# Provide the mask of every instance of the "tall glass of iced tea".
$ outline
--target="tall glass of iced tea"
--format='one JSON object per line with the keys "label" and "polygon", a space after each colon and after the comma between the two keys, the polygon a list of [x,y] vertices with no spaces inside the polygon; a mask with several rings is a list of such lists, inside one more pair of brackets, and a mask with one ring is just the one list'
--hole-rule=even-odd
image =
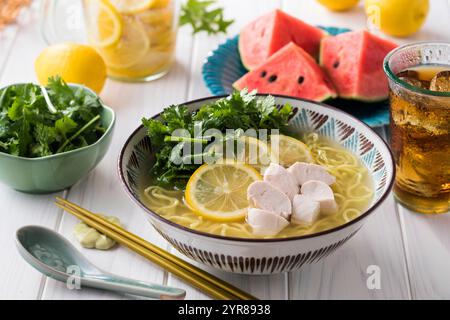
{"label": "tall glass of iced tea", "polygon": [[391,131],[391,146],[396,163],[397,174],[394,189],[395,196],[403,204],[409,208],[422,213],[440,213],[447,212],[450,208],[450,43],[418,43],[403,46],[394,50],[385,58],[384,69],[389,79],[390,93]]}

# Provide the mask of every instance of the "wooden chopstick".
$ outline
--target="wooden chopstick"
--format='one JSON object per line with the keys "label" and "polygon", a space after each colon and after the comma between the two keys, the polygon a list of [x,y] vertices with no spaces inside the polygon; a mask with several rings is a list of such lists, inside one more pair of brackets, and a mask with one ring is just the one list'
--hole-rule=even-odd
{"label": "wooden chopstick", "polygon": [[170,261],[159,256],[139,245],[113,232],[106,227],[85,216],[79,212],[71,208],[58,203],[56,203],[57,206],[72,214],[90,226],[121,244],[129,248],[154,263],[159,265],[168,271],[172,273],[213,297],[217,299],[228,300],[234,300],[239,298],[209,283],[203,279],[191,273],[187,270]]}
{"label": "wooden chopstick", "polygon": [[97,215],[71,202],[58,197],[56,204],[68,212],[78,217],[79,219],[120,243],[126,246],[150,260],[159,265],[214,297],[220,299],[228,299],[257,300],[257,298],[247,293],[185,261],[154,245]]}
{"label": "wooden chopstick", "polygon": [[58,201],[81,212],[86,216],[95,221],[104,225],[123,236],[168,260],[172,261],[196,275],[203,278],[224,290],[232,292],[237,298],[245,300],[255,300],[257,298],[240,289],[235,287],[228,283],[212,275],[176,256],[154,245],[118,226],[99,216],[67,200],[57,197]]}

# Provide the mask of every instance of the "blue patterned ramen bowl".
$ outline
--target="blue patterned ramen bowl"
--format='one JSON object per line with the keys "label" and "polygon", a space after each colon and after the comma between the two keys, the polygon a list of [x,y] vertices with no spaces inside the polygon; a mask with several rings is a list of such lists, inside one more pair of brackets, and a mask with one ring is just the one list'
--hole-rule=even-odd
{"label": "blue patterned ramen bowl", "polygon": [[[374,196],[369,206],[361,215],[346,223],[331,229],[312,234],[294,237],[267,239],[253,239],[229,237],[206,233],[185,227],[168,220],[149,209],[140,195],[142,177],[148,176],[153,156],[151,142],[146,133],[146,129],[142,126],[134,131],[123,146],[119,159],[118,168],[121,180],[128,194],[143,210],[154,228],[170,243],[183,254],[200,263],[226,271],[237,273],[257,275],[289,272],[318,261],[336,250],[359,231],[367,219],[384,200],[390,192],[394,180],[395,168],[391,153],[385,142],[368,126],[354,117],[338,109],[318,103],[287,97],[275,96],[276,104],[281,105],[288,103],[294,108],[294,114],[290,121],[290,129],[297,133],[314,132],[338,144],[353,153],[367,169],[373,182]],[[222,97],[211,97],[184,103],[191,110],[196,110],[204,104],[212,102]]]}

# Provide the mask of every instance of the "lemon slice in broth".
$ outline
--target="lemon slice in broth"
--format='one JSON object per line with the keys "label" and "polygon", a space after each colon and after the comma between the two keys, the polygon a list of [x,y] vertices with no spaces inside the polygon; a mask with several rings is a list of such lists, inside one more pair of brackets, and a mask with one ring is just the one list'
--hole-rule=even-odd
{"label": "lemon slice in broth", "polygon": [[314,161],[313,157],[310,150],[306,144],[299,140],[285,135],[270,135],[270,144],[271,156],[274,161],[285,167],[288,167],[296,162],[300,162],[313,163]]}
{"label": "lemon slice in broth", "polygon": [[247,189],[250,184],[255,181],[261,180],[261,176],[257,170],[246,164],[233,161],[229,162],[226,162],[209,165],[205,164],[199,167],[191,176],[187,184],[185,194],[185,199],[188,206],[198,214],[212,220],[222,222],[238,221],[244,218],[248,210]]}

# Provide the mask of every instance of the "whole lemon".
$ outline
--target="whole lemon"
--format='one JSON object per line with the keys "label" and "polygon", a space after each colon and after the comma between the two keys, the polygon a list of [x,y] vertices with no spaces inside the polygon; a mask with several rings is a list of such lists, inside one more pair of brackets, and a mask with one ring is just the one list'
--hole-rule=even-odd
{"label": "whole lemon", "polygon": [[106,79],[107,73],[105,62],[95,49],[90,46],[67,42],[69,43],[62,43],[50,46],[43,50],[35,61],[35,69],[38,80],[42,85],[46,85],[49,77],[60,75],[66,82],[85,85],[97,93],[100,93],[104,85]]}
{"label": "whole lemon", "polygon": [[330,10],[335,11],[343,11],[348,10],[353,8],[358,4],[359,0],[338,0],[340,1],[332,0],[317,0],[319,3],[326,7]]}
{"label": "whole lemon", "polygon": [[365,8],[366,14],[373,24],[378,27],[384,32],[393,36],[404,37],[412,34],[418,31],[423,24],[427,16],[429,9],[429,0],[365,0]]}

